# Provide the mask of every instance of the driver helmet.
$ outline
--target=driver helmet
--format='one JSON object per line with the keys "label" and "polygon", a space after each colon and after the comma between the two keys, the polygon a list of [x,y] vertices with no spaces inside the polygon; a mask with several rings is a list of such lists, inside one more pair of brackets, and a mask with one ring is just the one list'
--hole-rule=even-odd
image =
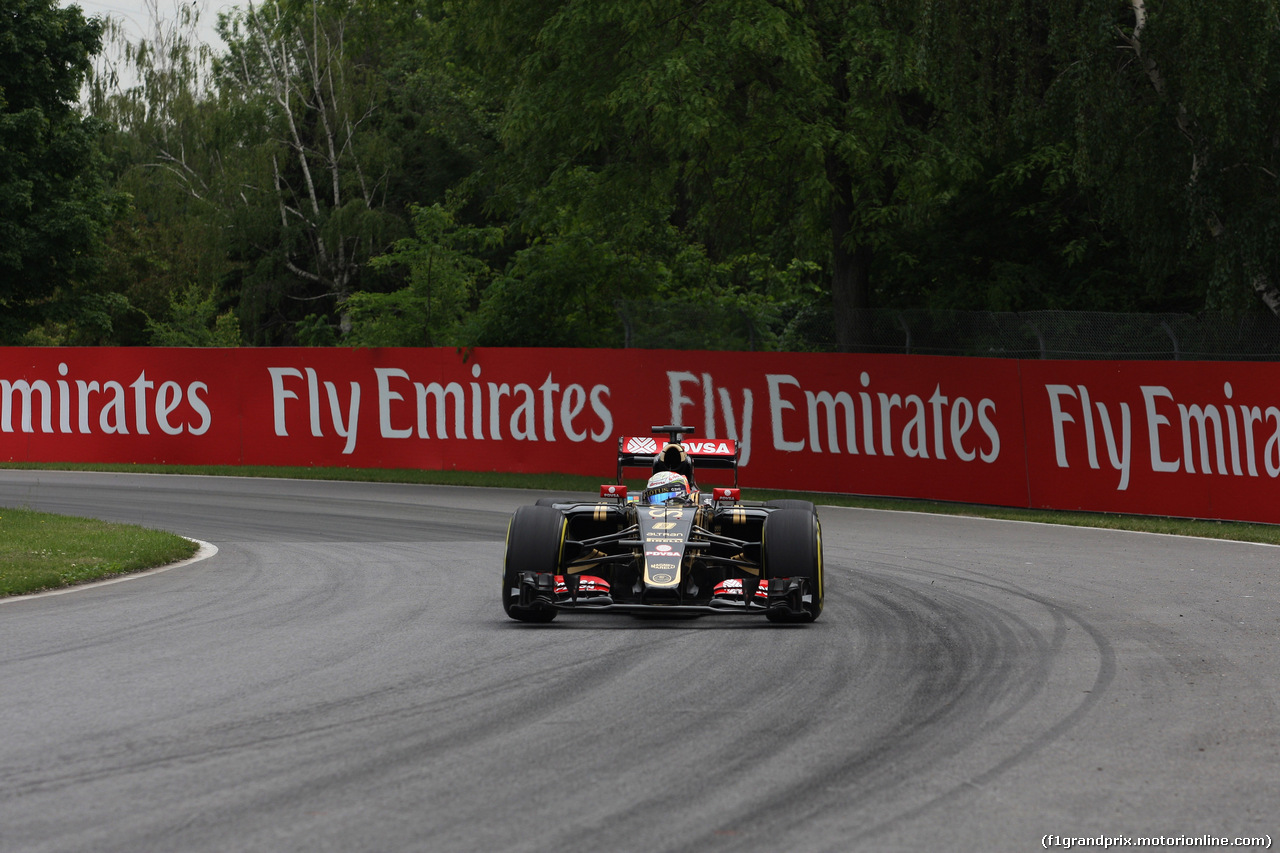
{"label": "driver helmet", "polygon": [[692,490],[688,478],[684,475],[671,471],[663,471],[655,474],[649,479],[643,494],[643,501],[647,504],[662,504],[672,501],[686,501],[691,498]]}

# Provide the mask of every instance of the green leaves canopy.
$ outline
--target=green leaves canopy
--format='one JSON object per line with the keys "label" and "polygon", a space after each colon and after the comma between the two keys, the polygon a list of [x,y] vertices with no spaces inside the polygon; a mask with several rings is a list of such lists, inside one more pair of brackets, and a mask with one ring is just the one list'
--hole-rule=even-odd
{"label": "green leaves canopy", "polygon": [[[768,259],[776,271],[811,263],[827,269],[843,343],[853,343],[853,312],[870,305],[869,267],[872,250],[887,243],[891,231],[922,216],[939,197],[940,162],[956,158],[928,136],[929,108],[922,89],[910,4],[830,0],[811,3],[738,0],[544,3],[518,17],[503,18],[509,6],[497,0],[476,0],[472,14],[512,23],[520,32],[495,26],[489,48],[505,65],[518,67],[501,134],[508,147],[499,197],[527,233],[549,238],[560,223],[631,243],[673,226],[684,246],[697,245],[714,264],[748,256]],[[623,288],[601,281],[595,286],[615,297]]]}
{"label": "green leaves canopy", "polygon": [[111,196],[104,187],[99,171],[101,162],[95,125],[81,117],[73,107],[92,54],[98,50],[101,28],[97,21],[86,21],[78,7],[62,8],[53,0],[9,0],[0,16],[0,343],[16,343],[32,325],[43,320],[66,318],[76,302],[76,288],[96,271],[103,232],[112,214]]}
{"label": "green leaves canopy", "polygon": [[[1280,64],[1277,0],[1229,0],[1208,6],[1159,0],[458,0],[270,0],[226,21],[227,51],[201,81],[173,50],[143,51],[167,72],[147,77],[146,109],[117,110],[122,143],[111,150],[137,209],[115,225],[109,276],[140,268],[155,288],[144,303],[171,317],[223,317],[233,299],[247,342],[308,342],[611,345],[630,339],[636,301],[710,305],[762,319],[826,312],[841,348],[862,346],[866,308],[1179,310],[1250,305],[1253,291],[1280,310],[1277,190]],[[751,345],[781,345],[783,320],[750,331]],[[5,145],[36,128],[13,118]],[[92,316],[111,317],[110,286]]]}

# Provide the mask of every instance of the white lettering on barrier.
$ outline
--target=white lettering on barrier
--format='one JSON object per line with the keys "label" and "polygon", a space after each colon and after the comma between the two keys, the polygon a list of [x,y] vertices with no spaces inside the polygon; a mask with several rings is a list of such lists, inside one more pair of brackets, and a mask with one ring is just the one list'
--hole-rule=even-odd
{"label": "white lettering on barrier", "polygon": [[354,381],[350,381],[351,388],[348,407],[348,415],[344,424],[336,385],[329,382],[324,383],[329,401],[331,417],[335,430],[339,436],[346,439],[342,454],[350,454],[354,451],[357,438],[358,416],[360,401],[360,385]]}
{"label": "white lettering on barrier", "polygon": [[739,464],[745,468],[749,463],[751,452],[751,430],[753,414],[753,395],[749,388],[742,390],[741,401],[736,414],[730,390],[724,387],[718,387],[709,373],[696,374],[689,372],[667,371],[671,403],[671,423],[684,425],[684,408],[694,405],[694,399],[684,395],[684,385],[689,384],[702,387],[703,424],[701,435],[707,438],[716,438],[718,434],[718,415],[725,425],[726,437],[738,443],[741,450]]}
{"label": "white lettering on barrier", "polygon": [[279,436],[288,436],[284,405],[284,401],[288,399],[298,399],[297,393],[284,388],[284,377],[290,376],[302,379],[302,373],[295,368],[277,367],[269,367],[268,372],[271,377],[274,425],[274,435]]}
{"label": "white lettering on barrier", "polygon": [[[163,381],[153,398],[149,393],[157,387],[144,370],[128,386],[117,380],[104,381],[76,379],[73,395],[68,363],[58,364],[59,379],[52,386],[44,379],[0,379],[0,433],[93,434],[95,413],[97,430],[106,435],[149,435],[152,415],[162,432],[172,436],[184,432],[202,436],[211,426],[212,416],[206,400],[201,395],[207,393],[208,385],[195,380],[184,387],[171,380]],[[199,421],[174,419],[173,414],[184,404]],[[133,403],[131,419],[128,403],[131,390]]]}
{"label": "white lettering on barrier", "polygon": [[[375,368],[378,399],[379,433],[382,438],[405,439],[415,436],[420,439],[469,439],[465,423],[470,412],[470,438],[503,441],[504,416],[508,435],[516,441],[557,441],[556,425],[571,442],[604,442],[613,438],[613,418],[607,402],[611,392],[608,386],[571,384],[562,387],[551,372],[537,389],[526,383],[447,383],[415,381],[408,371],[398,368]],[[472,378],[479,379],[482,371],[479,364],[472,364]],[[586,417],[588,406],[596,423]]]}
{"label": "white lettering on barrier", "polygon": [[[1140,385],[1147,432],[1150,470],[1155,473],[1178,473],[1260,477],[1259,454],[1268,477],[1280,477],[1280,407],[1233,403],[1234,390],[1230,382],[1224,382],[1222,401],[1189,403],[1178,401],[1168,387],[1161,385]],[[1069,449],[1073,432],[1067,425],[1076,425],[1082,432],[1087,463],[1091,469],[1099,469],[1098,427],[1111,465],[1120,475],[1117,491],[1127,490],[1130,481],[1132,429],[1129,403],[1120,402],[1116,409],[1120,415],[1119,437],[1107,404],[1092,399],[1087,385],[1044,385],[1048,397],[1056,466],[1070,469]],[[1265,443],[1258,430],[1264,430]]]}
{"label": "white lettering on barrier", "polygon": [[1170,422],[1164,416],[1157,413],[1155,400],[1157,396],[1172,399],[1172,395],[1167,388],[1160,386],[1141,386],[1141,390],[1145,403],[1149,441],[1150,458],[1151,470],[1155,472],[1176,472],[1179,468],[1179,463],[1176,459],[1171,462],[1164,462],[1161,453],[1159,431],[1160,426],[1169,426]]}
{"label": "white lettering on barrier", "polygon": [[[966,397],[946,397],[939,383],[927,401],[919,395],[881,392],[870,393],[871,375],[862,372],[857,400],[847,391],[807,390],[790,374],[766,374],[774,449],[786,452],[824,453],[823,429],[825,425],[825,452],[893,456],[899,450],[909,458],[930,459],[930,447],[937,459],[945,459],[948,446],[960,460],[992,463],[1000,456],[1001,440],[992,418],[996,408],[993,399],[981,398],[976,405]],[[800,417],[801,428],[787,434],[783,416]],[[969,436],[975,420],[986,441]],[[805,402],[803,410],[797,405],[802,395]],[[860,451],[857,433],[863,434]]]}
{"label": "white lettering on barrier", "polygon": [[396,391],[391,390],[389,380],[393,377],[405,380],[410,378],[406,371],[396,368],[374,368],[377,381],[379,408],[379,433],[381,437],[397,439],[412,437],[413,427],[398,429],[392,426],[391,417],[391,401],[404,401],[403,395]]}
{"label": "white lettering on barrier", "polygon": [[[320,387],[322,383],[329,403],[330,423],[335,433],[346,440],[342,453],[348,455],[354,452],[357,441],[361,390],[358,382],[351,380],[346,417],[344,418],[339,392],[336,384],[329,381],[320,383],[315,369],[308,366],[305,370],[306,388],[305,393],[311,436],[319,438],[325,435],[322,415]],[[272,385],[273,418],[275,435],[283,437],[288,435],[287,426],[288,418],[285,404],[286,400],[299,400],[298,392],[284,386],[287,378],[304,379],[304,372],[292,367],[267,367]]]}
{"label": "white lettering on barrier", "polygon": [[766,376],[768,392],[773,448],[783,452],[800,452],[806,447],[803,440],[790,441],[785,438],[782,420],[784,411],[795,411],[795,405],[783,397],[781,386],[785,384],[800,387],[799,381],[790,375],[770,374]]}
{"label": "white lettering on barrier", "polygon": [[[1127,403],[1120,403],[1118,408],[1121,419],[1119,444],[1117,445],[1115,428],[1106,405],[1100,401],[1092,404],[1087,387],[1083,384],[1073,387],[1055,384],[1044,386],[1049,397],[1056,463],[1059,468],[1069,468],[1064,424],[1076,423],[1075,417],[1064,409],[1062,399],[1066,397],[1079,400],[1088,463],[1091,469],[1099,470],[1095,424],[1095,408],[1097,420],[1101,425],[1111,466],[1121,473],[1117,491],[1127,490],[1130,479],[1132,434],[1130,409]],[[1152,443],[1153,466],[1157,460],[1158,443]]]}
{"label": "white lettering on barrier", "polygon": [[[1196,473],[1238,476],[1260,477],[1257,463],[1258,443],[1255,426],[1275,424],[1261,449],[1267,475],[1273,478],[1280,476],[1280,408],[1233,404],[1234,390],[1230,382],[1223,382],[1223,397],[1226,402],[1191,403],[1176,402],[1172,393],[1165,386],[1142,386],[1148,420],[1152,466],[1154,471]],[[1182,455],[1166,461],[1162,452],[1160,426],[1175,430],[1173,447],[1181,446]],[[1176,424],[1157,408],[1161,399],[1174,401],[1178,415]]]}

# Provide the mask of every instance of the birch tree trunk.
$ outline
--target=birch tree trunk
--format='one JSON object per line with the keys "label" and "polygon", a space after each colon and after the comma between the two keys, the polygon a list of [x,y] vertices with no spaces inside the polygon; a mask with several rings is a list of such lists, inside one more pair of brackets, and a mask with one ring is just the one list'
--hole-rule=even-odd
{"label": "birch tree trunk", "polygon": [[[1154,92],[1162,99],[1168,98],[1168,86],[1160,67],[1144,48],[1143,37],[1148,22],[1146,0],[1129,0],[1134,14],[1134,26],[1131,33],[1120,32],[1122,39],[1138,60]],[[1207,142],[1183,102],[1176,103],[1176,124],[1179,132],[1186,140],[1193,156],[1187,180],[1188,190],[1194,189],[1201,178],[1202,154],[1207,148]],[[1255,269],[1249,273],[1249,284],[1257,296],[1274,315],[1280,318],[1280,290],[1265,269]],[[1208,216],[1206,226],[1214,241],[1223,241],[1229,230],[1219,212],[1213,212]]]}
{"label": "birch tree trunk", "polygon": [[[371,185],[354,142],[357,131],[371,119],[373,107],[360,107],[350,85],[342,19],[325,19],[318,3],[312,0],[309,20],[296,22],[283,16],[278,6],[249,7],[247,25],[261,61],[256,67],[250,64],[248,51],[240,53],[239,83],[247,91],[262,90],[276,107],[275,142],[286,158],[272,157],[272,190],[282,229],[302,228],[308,252],[286,252],[285,265],[298,278],[316,285],[320,296],[329,296],[340,306],[348,298],[364,258],[375,248],[360,228],[333,227],[336,215],[352,208],[370,210],[377,208],[380,183]],[[349,320],[343,319],[343,331],[349,330]]]}

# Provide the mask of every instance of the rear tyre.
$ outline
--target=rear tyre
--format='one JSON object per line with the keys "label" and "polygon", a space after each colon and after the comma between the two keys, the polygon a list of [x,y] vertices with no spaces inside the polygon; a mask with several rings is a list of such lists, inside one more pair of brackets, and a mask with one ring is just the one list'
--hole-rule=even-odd
{"label": "rear tyre", "polygon": [[546,623],[552,621],[558,613],[554,608],[547,606],[519,607],[519,577],[526,572],[558,574],[566,528],[566,518],[563,513],[549,506],[528,505],[519,507],[509,523],[504,560],[502,598],[504,610],[509,617],[524,622]]}
{"label": "rear tyre", "polygon": [[816,514],[800,508],[789,507],[774,510],[765,519],[762,538],[763,577],[767,579],[804,577],[808,579],[812,600],[805,605],[804,612],[799,614],[772,611],[765,614],[771,622],[814,622],[822,612],[824,591],[820,524]]}

